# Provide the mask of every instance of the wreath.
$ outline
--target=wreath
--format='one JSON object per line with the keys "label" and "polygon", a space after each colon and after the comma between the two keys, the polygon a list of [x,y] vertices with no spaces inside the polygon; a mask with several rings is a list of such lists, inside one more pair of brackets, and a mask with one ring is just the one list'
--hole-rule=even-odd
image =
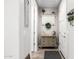
{"label": "wreath", "polygon": [[51,24],[50,23],[46,23],[45,26],[48,30],[49,29],[51,28]]}

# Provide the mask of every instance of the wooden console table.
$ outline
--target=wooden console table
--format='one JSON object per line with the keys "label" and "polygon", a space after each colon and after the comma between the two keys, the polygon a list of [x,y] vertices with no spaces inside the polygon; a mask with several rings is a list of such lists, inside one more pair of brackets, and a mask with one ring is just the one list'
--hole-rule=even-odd
{"label": "wooden console table", "polygon": [[40,42],[39,46],[40,48],[43,47],[57,47],[57,40],[56,36],[41,36],[40,40],[38,41]]}

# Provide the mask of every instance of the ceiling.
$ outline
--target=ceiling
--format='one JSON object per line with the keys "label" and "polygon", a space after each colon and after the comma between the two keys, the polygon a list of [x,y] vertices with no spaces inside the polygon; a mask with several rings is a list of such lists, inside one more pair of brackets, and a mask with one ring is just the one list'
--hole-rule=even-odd
{"label": "ceiling", "polygon": [[58,6],[61,0],[36,0],[38,5],[39,5],[39,7],[47,8],[51,8],[56,7]]}

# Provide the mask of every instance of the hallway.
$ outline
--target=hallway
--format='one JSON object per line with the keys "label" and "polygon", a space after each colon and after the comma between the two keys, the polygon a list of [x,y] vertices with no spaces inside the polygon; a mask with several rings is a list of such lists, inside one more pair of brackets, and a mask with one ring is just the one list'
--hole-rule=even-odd
{"label": "hallway", "polygon": [[5,3],[5,8],[6,6],[5,11],[6,11],[5,14],[6,15],[5,18],[5,55],[5,59],[24,59],[28,57],[28,54],[31,58],[32,59],[73,59],[74,57],[74,51],[73,53],[74,49],[74,7],[73,0],[6,0]]}

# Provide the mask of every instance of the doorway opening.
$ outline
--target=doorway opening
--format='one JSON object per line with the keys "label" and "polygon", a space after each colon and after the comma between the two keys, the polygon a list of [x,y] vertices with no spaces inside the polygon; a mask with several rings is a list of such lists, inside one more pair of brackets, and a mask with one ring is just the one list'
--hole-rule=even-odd
{"label": "doorway opening", "polygon": [[41,49],[58,49],[59,45],[59,25],[58,20],[59,22],[58,17],[59,10],[58,10],[60,2],[62,1],[60,0],[57,1],[51,0],[52,1],[44,0],[44,2],[41,0],[35,0],[36,4],[33,4],[37,7],[34,8],[34,13],[35,17],[34,15],[33,28],[34,26],[33,31],[33,51],[37,51]]}

